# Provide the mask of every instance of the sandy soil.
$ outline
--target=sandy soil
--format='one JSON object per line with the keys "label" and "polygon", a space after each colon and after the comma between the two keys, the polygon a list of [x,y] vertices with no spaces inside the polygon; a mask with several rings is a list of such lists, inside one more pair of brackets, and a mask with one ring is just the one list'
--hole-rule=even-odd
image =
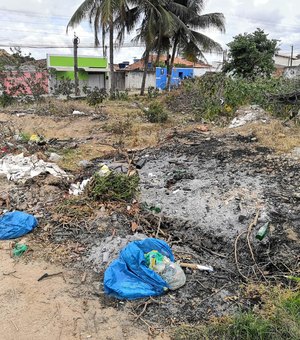
{"label": "sandy soil", "polygon": [[[10,257],[9,242],[0,242],[0,327],[2,340],[35,340],[39,339],[50,340],[55,339],[59,340],[78,339],[100,339],[115,340],[126,339],[135,340],[148,339],[147,333],[134,325],[132,318],[128,313],[116,311],[112,308],[103,308],[97,298],[90,298],[84,294],[85,289],[84,284],[78,286],[78,278],[75,272],[69,272],[62,268],[43,262],[31,262],[26,264],[23,260],[15,260]],[[40,281],[36,281],[45,273],[57,273],[62,271],[64,275],[60,275]]]}

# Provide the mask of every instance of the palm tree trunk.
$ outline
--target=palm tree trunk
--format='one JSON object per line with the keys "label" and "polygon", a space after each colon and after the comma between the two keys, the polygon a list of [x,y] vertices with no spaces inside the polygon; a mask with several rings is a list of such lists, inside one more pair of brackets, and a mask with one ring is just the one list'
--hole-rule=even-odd
{"label": "palm tree trunk", "polygon": [[166,87],[169,92],[171,87],[172,72],[174,65],[174,61],[177,49],[178,43],[178,37],[175,37],[175,39],[172,52],[171,60],[168,71],[167,83],[167,87]]}
{"label": "palm tree trunk", "polygon": [[161,48],[159,48],[157,54],[155,64],[156,68],[159,64],[160,62],[161,51]]}
{"label": "palm tree trunk", "polygon": [[144,95],[145,90],[146,80],[148,68],[149,59],[150,51],[147,49],[146,49],[144,61],[144,69],[142,82],[141,87],[140,95]]}
{"label": "palm tree trunk", "polygon": [[114,66],[114,30],[113,21],[111,21],[109,25],[109,45],[110,57],[109,55],[110,63],[110,72],[111,84],[111,88],[110,90],[111,92],[115,90],[115,85]]}

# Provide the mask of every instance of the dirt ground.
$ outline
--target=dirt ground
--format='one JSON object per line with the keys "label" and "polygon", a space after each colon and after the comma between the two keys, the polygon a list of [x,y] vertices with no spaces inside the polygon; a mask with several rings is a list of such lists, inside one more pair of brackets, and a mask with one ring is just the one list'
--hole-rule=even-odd
{"label": "dirt ground", "polygon": [[[41,261],[27,262],[14,260],[9,255],[9,242],[0,242],[0,318],[1,340],[28,340],[43,339],[47,340],[92,339],[110,340],[128,339],[133,340],[148,339],[147,332],[134,325],[133,318],[128,312],[102,306],[96,296],[92,296],[90,291],[85,284],[81,284],[81,279],[76,272]],[[45,273],[51,274],[60,272],[64,274],[40,281],[36,281]],[[155,339],[168,339],[168,336],[160,336]],[[96,280],[94,286],[94,291],[98,291]]]}
{"label": "dirt ground", "polygon": [[[149,339],[168,339],[168,332],[172,327],[182,324],[198,324],[209,319],[252,308],[259,302],[241,296],[240,287],[248,282],[289,285],[285,275],[299,275],[299,244],[300,234],[299,213],[300,157],[292,152],[295,147],[299,147],[299,129],[284,126],[277,120],[264,125],[252,123],[239,129],[216,129],[194,123],[179,124],[178,128],[174,129],[174,116],[171,124],[163,126],[147,124],[132,103],[123,103],[107,108],[104,119],[96,119],[93,114],[75,117],[72,113],[62,116],[32,114],[20,115],[5,113],[0,114],[2,141],[14,153],[37,154],[46,161],[52,151],[63,157],[57,162],[71,177],[67,180],[44,175],[18,183],[8,182],[5,177],[0,177],[0,197],[1,209],[19,209],[36,215],[40,226],[23,240],[29,247],[29,251],[19,260],[11,259],[8,242],[0,242],[0,328],[7,339]],[[101,286],[104,268],[95,271],[89,257],[101,248],[101,241],[109,237],[125,238],[135,232],[164,239],[171,245],[177,260],[214,266],[214,273],[202,272],[186,269],[187,284],[181,289],[152,300],[125,302],[105,297]],[[137,160],[145,161],[144,167],[138,170],[140,181],[139,201],[131,204],[93,202],[84,196],[76,199],[68,194],[70,183],[88,178],[98,169],[101,162],[127,169]],[[41,133],[49,142],[43,145],[33,145],[25,141],[16,141],[13,135],[23,133]],[[265,222],[270,222],[270,230],[266,238],[260,243],[254,235]],[[37,281],[45,273],[59,273],[63,274]],[[91,161],[88,168],[77,164],[83,160]],[[162,210],[157,214],[148,210],[151,205]],[[134,123],[128,128],[127,124],[129,112]],[[258,212],[258,222],[248,229]]]}

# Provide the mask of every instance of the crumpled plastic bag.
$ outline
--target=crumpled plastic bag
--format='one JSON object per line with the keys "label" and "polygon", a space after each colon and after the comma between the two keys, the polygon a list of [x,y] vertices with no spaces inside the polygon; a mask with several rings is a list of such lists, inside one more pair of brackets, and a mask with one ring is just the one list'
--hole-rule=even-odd
{"label": "crumpled plastic bag", "polygon": [[118,259],[112,262],[105,272],[104,277],[104,290],[107,295],[122,299],[132,300],[152,296],[158,296],[164,294],[169,288],[169,286],[165,280],[154,271],[147,267],[146,260],[144,255],[153,250],[157,250],[163,255],[174,261],[174,257],[171,249],[165,241],[152,238],[148,238],[143,240],[131,242],[121,251]]}
{"label": "crumpled plastic bag", "polygon": [[23,212],[17,211],[9,212],[0,217],[0,240],[5,240],[18,238],[30,232],[38,225],[38,221],[34,216]]}

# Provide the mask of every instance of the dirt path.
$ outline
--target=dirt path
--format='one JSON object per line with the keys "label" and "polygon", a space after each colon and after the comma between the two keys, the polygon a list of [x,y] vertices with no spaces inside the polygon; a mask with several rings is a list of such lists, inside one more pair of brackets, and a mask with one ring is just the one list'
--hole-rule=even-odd
{"label": "dirt path", "polygon": [[[135,340],[148,339],[148,334],[133,324],[132,319],[128,313],[118,311],[112,308],[103,308],[97,298],[90,298],[84,294],[85,287],[82,285],[82,295],[78,296],[81,287],[78,287],[78,279],[75,272],[69,272],[59,267],[42,262],[33,262],[26,264],[23,260],[17,261],[11,258],[7,249],[9,245],[8,242],[0,242],[1,249],[0,254],[0,318],[1,340],[29,340],[42,339],[46,340],[90,339],[126,339]],[[55,273],[64,271],[64,278],[60,275],[37,282],[37,279],[45,273]]]}

